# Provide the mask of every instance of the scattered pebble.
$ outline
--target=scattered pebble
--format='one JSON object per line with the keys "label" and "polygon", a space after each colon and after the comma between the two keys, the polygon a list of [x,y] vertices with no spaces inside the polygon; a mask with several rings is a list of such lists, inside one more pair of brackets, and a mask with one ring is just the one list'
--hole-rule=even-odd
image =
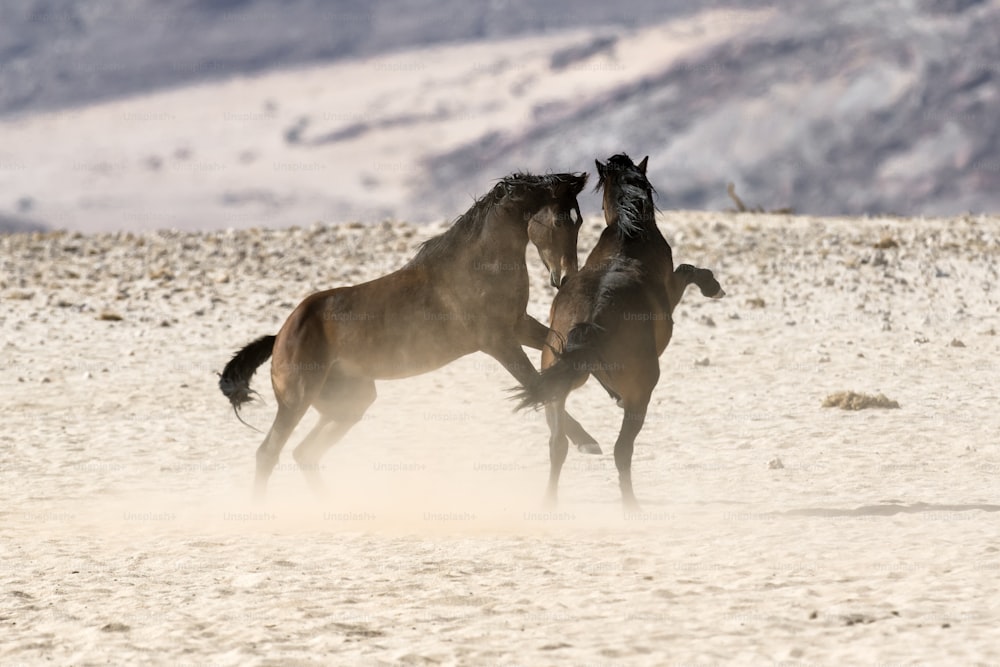
{"label": "scattered pebble", "polygon": [[779,469],[784,469],[784,465],[780,459],[781,458],[775,457],[768,462],[768,468],[772,470]]}
{"label": "scattered pebble", "polygon": [[950,347],[960,348],[964,348],[967,346],[959,339],[955,338],[949,343]]}
{"label": "scattered pebble", "polygon": [[868,624],[873,623],[876,619],[868,615],[855,613],[841,616],[842,619],[845,625],[850,626],[858,624]]}
{"label": "scattered pebble", "polygon": [[695,365],[698,366],[709,366],[710,364],[710,358],[706,357],[695,361]]}
{"label": "scattered pebble", "polygon": [[99,315],[97,319],[104,321],[120,321],[124,318],[119,314],[115,312],[111,311],[102,311]]}

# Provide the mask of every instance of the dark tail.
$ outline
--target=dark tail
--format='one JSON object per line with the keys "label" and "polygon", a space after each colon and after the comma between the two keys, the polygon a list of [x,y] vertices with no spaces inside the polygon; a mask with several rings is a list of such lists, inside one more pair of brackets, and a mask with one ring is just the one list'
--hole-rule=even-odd
{"label": "dark tail", "polygon": [[227,364],[220,375],[219,387],[222,392],[229,400],[238,419],[245,424],[239,413],[241,406],[246,403],[251,401],[254,393],[250,388],[250,382],[258,367],[270,358],[276,336],[268,335],[255,340],[237,352]]}
{"label": "dark tail", "polygon": [[563,351],[558,356],[556,363],[542,371],[531,387],[521,386],[513,398],[519,400],[518,410],[530,407],[540,407],[547,403],[565,398],[575,381],[597,369],[601,362],[599,351],[600,341],[604,329],[598,325],[591,322],[577,324],[569,331]]}

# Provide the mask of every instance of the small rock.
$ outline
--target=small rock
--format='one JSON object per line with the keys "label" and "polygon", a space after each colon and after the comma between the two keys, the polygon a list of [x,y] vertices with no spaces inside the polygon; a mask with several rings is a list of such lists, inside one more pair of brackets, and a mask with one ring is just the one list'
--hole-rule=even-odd
{"label": "small rock", "polygon": [[102,311],[98,317],[98,320],[105,321],[120,321],[124,318],[119,314],[115,312],[111,311]]}
{"label": "small rock", "polygon": [[128,625],[121,623],[108,623],[101,628],[101,632],[126,632],[132,629]]}
{"label": "small rock", "polygon": [[778,469],[782,469],[785,467],[779,457],[775,457],[768,462],[768,468],[772,470]]}
{"label": "small rock", "polygon": [[710,364],[710,358],[706,357],[695,361],[695,365],[698,366],[709,366]]}
{"label": "small rock", "polygon": [[959,348],[963,348],[967,346],[960,340],[956,338],[955,338],[950,342],[950,346],[952,347]]}

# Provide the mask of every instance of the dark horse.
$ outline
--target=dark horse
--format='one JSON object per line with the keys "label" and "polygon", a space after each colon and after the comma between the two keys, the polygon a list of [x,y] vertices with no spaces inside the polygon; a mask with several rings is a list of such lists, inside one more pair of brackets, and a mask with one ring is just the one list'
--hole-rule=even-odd
{"label": "dark horse", "polygon": [[[314,293],[298,304],[276,336],[262,336],[236,353],[221,374],[219,386],[236,411],[251,398],[250,381],[257,368],[272,356],[271,379],[277,402],[277,415],[257,454],[255,496],[262,499],[270,475],[289,436],[311,405],[320,413],[319,421],[293,453],[310,485],[320,493],[325,489],[317,468],[321,456],[357,422],[376,398],[375,380],[409,377],[434,370],[464,355],[481,350],[498,360],[520,383],[530,387],[539,377],[521,346],[543,348],[549,329],[525,313],[530,289],[524,253],[529,239],[535,244],[555,286],[578,270],[576,245],[581,218],[576,197],[586,183],[587,174],[512,175],[502,180],[444,233],[425,242],[415,256],[400,270],[366,283]],[[579,445],[596,447],[596,441],[573,420],[568,420],[570,435]]]}
{"label": "dark horse", "polygon": [[611,157],[606,165],[597,161],[607,225],[581,271],[564,282],[551,306],[549,339],[543,351],[541,380],[521,386],[520,407],[545,405],[550,432],[550,473],[546,502],[555,505],[559,475],[568,450],[566,398],[592,374],[624,409],[624,417],[614,451],[624,506],[630,510],[638,509],[631,482],[631,463],[634,441],[643,424],[651,394],[659,379],[659,358],[673,335],[672,313],[688,285],[694,282],[705,296],[719,299],[724,293],[711,271],[684,264],[674,269],[671,248],[656,225],[652,186],[646,178],[647,157],[637,166],[624,154]]}

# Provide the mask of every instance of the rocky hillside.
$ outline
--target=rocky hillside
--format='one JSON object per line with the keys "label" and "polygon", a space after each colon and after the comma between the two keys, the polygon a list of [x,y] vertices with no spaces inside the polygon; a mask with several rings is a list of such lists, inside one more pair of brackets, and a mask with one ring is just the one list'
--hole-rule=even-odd
{"label": "rocky hillside", "polygon": [[150,0],[22,0],[0,4],[0,114],[64,107],[170,87],[299,65],[333,61],[446,42],[492,39],[584,27],[631,26],[654,23],[713,5],[767,5],[749,0],[686,2],[682,0],[632,0],[616,3],[564,0],[490,0],[482,3],[457,0],[195,0],[167,3]]}
{"label": "rocky hillside", "polygon": [[654,75],[628,81],[594,99],[583,100],[557,118],[540,122],[520,135],[490,135],[459,150],[438,155],[432,162],[439,185],[480,176],[471,166],[484,163],[510,166],[533,161],[588,164],[588,158],[624,147],[636,154],[650,153],[653,182],[660,185],[663,206],[674,208],[716,208],[732,205],[725,192],[726,181],[736,181],[745,201],[771,208],[785,207],[816,214],[852,213],[941,214],[1000,209],[1000,54],[1000,3],[955,1],[924,2],[903,10],[895,3],[817,2],[790,13],[784,13],[709,51],[670,65]]}
{"label": "rocky hillside", "polygon": [[164,5],[142,0],[34,0],[0,4],[0,222],[7,229],[41,225],[80,229],[188,228],[304,224],[317,220],[400,218],[426,220],[454,217],[494,179],[516,169],[581,170],[617,150],[650,157],[662,208],[722,209],[733,205],[725,186],[732,181],[747,205],[817,214],[951,214],[1000,210],[1000,41],[1000,0],[921,0],[910,3],[819,0],[807,4],[745,0],[690,3],[643,1],[616,3],[510,0],[475,3],[412,0],[406,3],[237,0],[204,0]]}

